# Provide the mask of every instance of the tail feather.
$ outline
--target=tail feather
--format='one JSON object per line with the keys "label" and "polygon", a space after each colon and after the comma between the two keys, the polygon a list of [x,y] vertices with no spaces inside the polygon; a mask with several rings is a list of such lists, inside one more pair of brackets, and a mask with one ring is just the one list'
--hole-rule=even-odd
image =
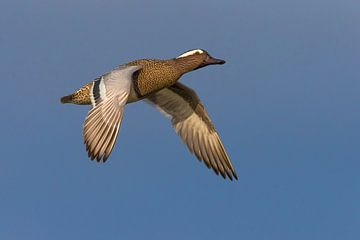
{"label": "tail feather", "polygon": [[90,82],[78,90],[71,94],[63,97],[60,99],[61,103],[70,103],[80,105],[91,105],[90,90],[92,86],[94,81],[93,81],[91,82]]}
{"label": "tail feather", "polygon": [[65,104],[66,103],[73,103],[73,94],[67,96],[65,96],[60,99],[61,103]]}

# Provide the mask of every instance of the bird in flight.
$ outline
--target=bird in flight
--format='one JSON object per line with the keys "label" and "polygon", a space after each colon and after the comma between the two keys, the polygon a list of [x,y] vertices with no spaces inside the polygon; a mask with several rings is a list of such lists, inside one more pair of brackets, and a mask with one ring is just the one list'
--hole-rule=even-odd
{"label": "bird in flight", "polygon": [[227,176],[231,180],[238,179],[237,175],[209,116],[197,95],[193,90],[178,81],[183,74],[209,65],[224,64],[224,60],[214,58],[206,51],[202,49],[192,49],[174,58],[164,60],[152,59],[140,59],[119,66],[95,79],[70,95],[61,98],[61,103],[70,103],[82,105],[93,105],[86,117],[83,127],[83,136],[89,158],[105,162],[108,158],[114,146],[120,127],[125,105],[131,103],[143,100],[154,106],[162,113],[170,119],[173,127],[192,153],[209,168],[212,168],[217,175],[221,174],[225,180]]}

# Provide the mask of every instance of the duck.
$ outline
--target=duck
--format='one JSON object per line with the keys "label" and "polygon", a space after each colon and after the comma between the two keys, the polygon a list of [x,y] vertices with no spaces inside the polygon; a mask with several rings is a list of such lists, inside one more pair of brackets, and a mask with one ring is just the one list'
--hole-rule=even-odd
{"label": "duck", "polygon": [[190,152],[194,154],[200,162],[204,162],[206,166],[214,171],[216,175],[220,175],[225,179],[238,179],[236,172],[213,124],[208,114],[195,91],[178,81],[186,73],[211,65],[222,65],[226,61],[212,57],[205,49],[191,49],[174,58],[166,59],[141,59],[117,66],[112,70],[96,78],[73,93],[61,98],[61,103],[70,103],[80,105],[92,105],[86,117],[83,126],[83,133],[84,143],[90,159],[100,162],[105,162],[112,152],[122,121],[125,105],[143,100],[153,106],[170,119],[172,126],[185,144]]}

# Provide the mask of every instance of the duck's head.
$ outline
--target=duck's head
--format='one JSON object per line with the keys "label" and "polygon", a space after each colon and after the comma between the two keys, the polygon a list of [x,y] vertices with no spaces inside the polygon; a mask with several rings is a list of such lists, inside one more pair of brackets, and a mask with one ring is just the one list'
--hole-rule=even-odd
{"label": "duck's head", "polygon": [[177,57],[176,58],[177,61],[182,63],[188,65],[190,71],[198,69],[209,65],[220,64],[224,64],[225,62],[224,60],[218,59],[213,57],[206,51],[202,49],[194,49],[185,52]]}

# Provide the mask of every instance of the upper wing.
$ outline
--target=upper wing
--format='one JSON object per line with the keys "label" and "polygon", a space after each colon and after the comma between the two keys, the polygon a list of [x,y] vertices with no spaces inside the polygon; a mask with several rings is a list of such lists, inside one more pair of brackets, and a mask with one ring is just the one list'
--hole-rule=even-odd
{"label": "upper wing", "polygon": [[113,148],[121,123],[124,107],[127,101],[130,91],[133,73],[141,68],[137,66],[121,66],[98,78],[93,84],[90,91],[90,96],[93,108],[88,113],[83,126],[83,132],[84,142],[89,156],[92,160],[96,158],[99,162],[102,158],[105,163]]}
{"label": "upper wing", "polygon": [[237,175],[214,127],[207,113],[195,92],[179,82],[169,87],[161,90],[149,96],[147,100],[154,104],[159,110],[171,119],[173,126],[191,152],[195,154],[198,159],[204,161],[208,168],[212,168],[216,174],[221,174],[225,179],[227,175],[232,181],[232,176],[237,180]]}

